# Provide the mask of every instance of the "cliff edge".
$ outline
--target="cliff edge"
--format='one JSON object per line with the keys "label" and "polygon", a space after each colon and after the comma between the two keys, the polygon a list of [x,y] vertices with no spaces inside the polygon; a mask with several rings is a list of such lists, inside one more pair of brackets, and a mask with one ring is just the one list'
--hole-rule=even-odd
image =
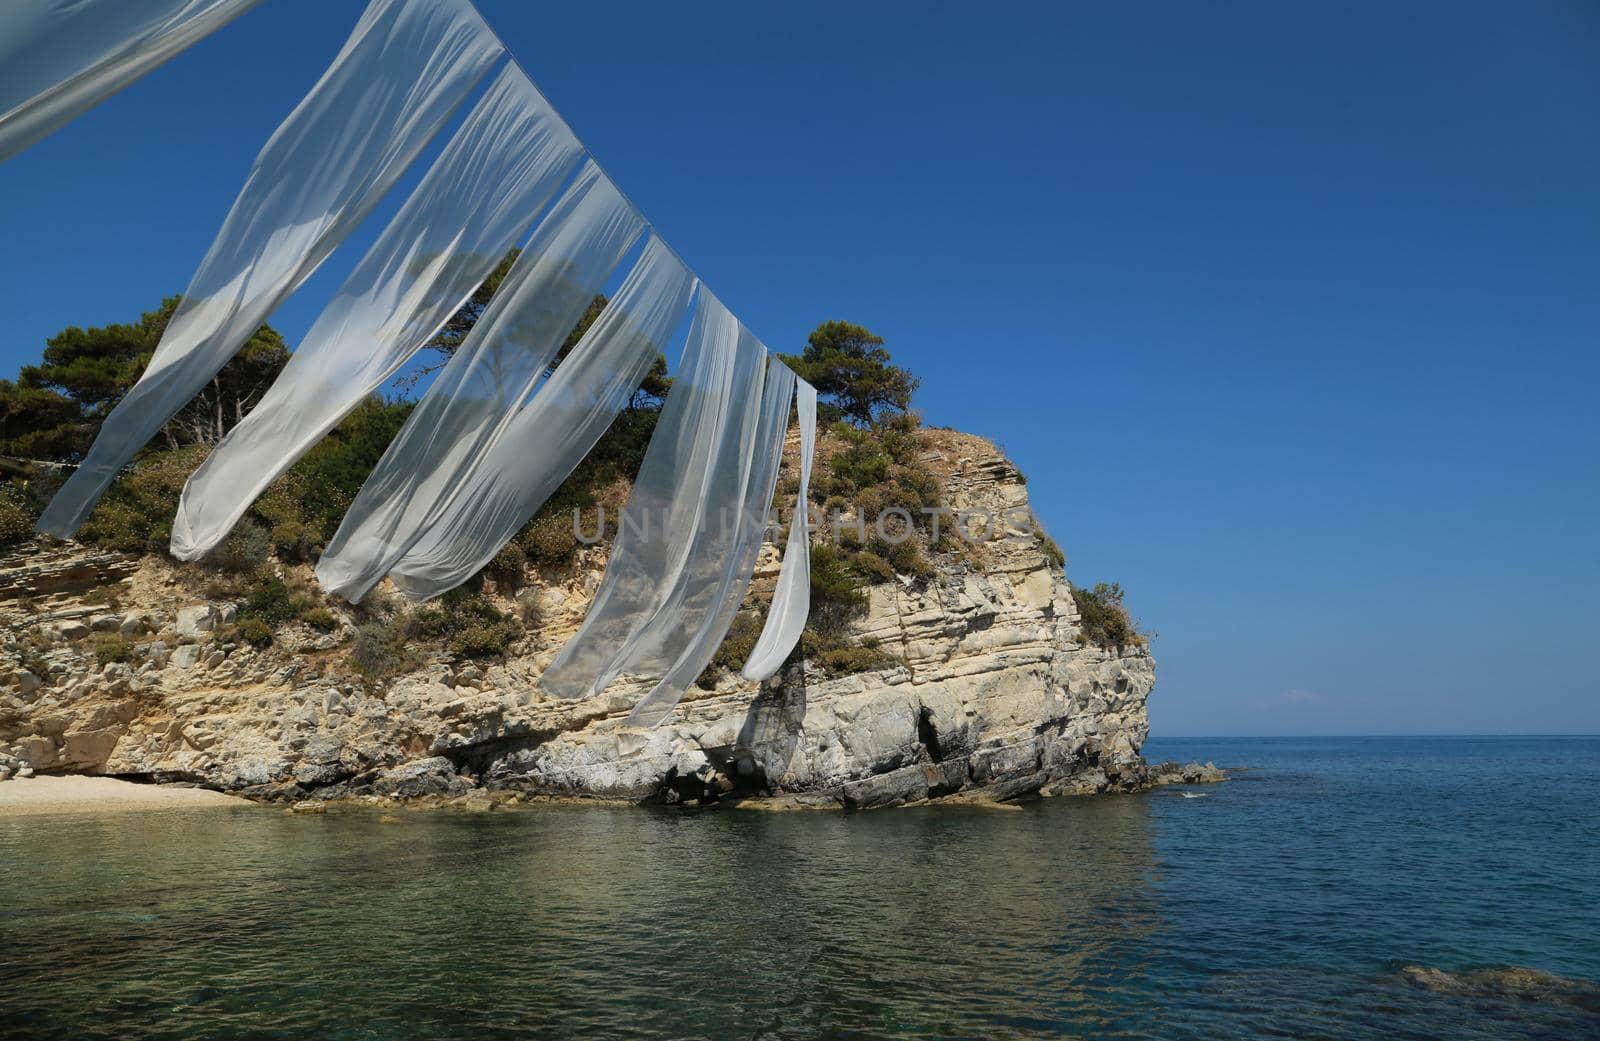
{"label": "cliff edge", "polygon": [[[241,639],[237,601],[217,597],[203,570],[154,555],[136,557],[38,541],[10,549],[0,569],[0,772],[81,773],[191,782],[260,799],[294,801],[368,796],[471,796],[482,790],[688,803],[771,796],[784,804],[865,808],[952,798],[1012,798],[1142,788],[1150,779],[1141,756],[1155,665],[1142,641],[1102,646],[1089,638],[1057,553],[1042,533],[998,524],[977,544],[937,543],[917,576],[896,573],[865,587],[865,607],[848,620],[842,645],[870,650],[871,659],[842,674],[798,653],[778,676],[758,687],[730,673],[702,679],[668,720],[651,731],[622,725],[638,690],[616,685],[602,696],[569,703],[543,695],[535,681],[582,619],[605,563],[602,544],[518,587],[485,593],[526,620],[518,638],[490,661],[441,650],[378,683],[351,664],[362,613],[330,601],[315,620],[281,623],[267,641]],[[992,444],[972,435],[928,429],[920,448],[949,508],[998,518],[1030,516],[1025,480]],[[777,549],[766,547],[749,602],[763,606],[778,575]],[[272,564],[285,581],[306,565]]]}

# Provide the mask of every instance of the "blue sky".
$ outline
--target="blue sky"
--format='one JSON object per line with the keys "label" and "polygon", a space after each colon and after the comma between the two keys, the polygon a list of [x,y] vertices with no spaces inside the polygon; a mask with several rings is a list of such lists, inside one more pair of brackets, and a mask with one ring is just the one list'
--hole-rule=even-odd
{"label": "blue sky", "polygon": [[[839,317],[869,325],[922,380],[926,420],[994,437],[1030,476],[1029,491],[1080,582],[1119,580],[1155,639],[1160,684],[1150,706],[1155,734],[1600,732],[1600,684],[1591,652],[1600,620],[1596,396],[1600,386],[1600,8],[1587,0],[1521,3],[1187,4],[557,4],[480,0],[485,14],[609,171],[709,284],[775,350],[795,350],[818,321]],[[317,76],[360,11],[359,0],[268,0],[261,8],[0,169],[4,372],[34,358],[56,328],[128,320],[184,286],[267,134]],[[406,185],[273,320],[294,341],[404,193]]]}

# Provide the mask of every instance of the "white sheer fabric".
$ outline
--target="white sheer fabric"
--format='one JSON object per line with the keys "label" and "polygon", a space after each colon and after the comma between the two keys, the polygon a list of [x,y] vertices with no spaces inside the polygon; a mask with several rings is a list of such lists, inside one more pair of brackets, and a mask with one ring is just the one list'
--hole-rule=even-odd
{"label": "white sheer fabric", "polygon": [[646,643],[677,655],[652,689],[635,705],[626,722],[631,726],[654,727],[669,715],[687,688],[703,672],[729,630],[748,589],[768,525],[796,379],[793,372],[774,359],[767,366],[758,427],[745,443],[743,492],[735,500],[729,530],[697,545],[684,575],[683,592],[674,611],[655,617],[660,636]]}
{"label": "white sheer fabric", "polygon": [[795,381],[792,371],[768,359],[766,349],[710,294],[702,290],[680,374],[676,378],[620,523],[605,576],[585,622],[541,678],[542,688],[569,699],[602,691],[618,678],[655,684],[630,717],[630,722],[652,726],[669,712],[687,686],[701,673],[729,628],[747,587],[768,519]]}
{"label": "white sheer fabric", "polygon": [[[547,213],[491,304],[366,481],[316,571],[325,588],[358,602],[388,573],[415,600],[442,594],[480,570],[552,494],[615,419],[686,312],[698,281],[653,235],[623,286],[564,362],[544,378],[576,320],[645,229],[642,219],[591,160]],[[469,0],[373,0],[330,68],[266,143],[142,377],[107,419],[87,457],[40,518],[39,530],[66,537],[78,528],[113,477],[368,214],[505,52]],[[815,446],[816,396],[702,288],[683,367],[653,436],[592,612],[540,683],[557,694],[583,696],[622,678],[651,685],[627,721],[646,727],[660,722],[710,661],[744,599],[770,517],[792,398],[799,398],[801,484],[779,582],[763,631],[742,672],[753,681],[773,676],[801,636],[809,606],[808,486]],[[219,542],[258,493],[407,360],[470,294],[580,161],[582,147],[521,71],[507,68],[312,329],[262,404],[220,446],[186,486],[172,534],[174,555],[191,560]],[[0,161],[10,157],[260,2],[252,0],[0,0]]]}
{"label": "white sheer fabric", "polygon": [[388,573],[449,501],[466,490],[471,464],[493,448],[596,294],[643,230],[644,221],[591,160],[543,220],[482,316],[401,429],[361,489],[318,564],[317,575],[324,588],[357,603]]}
{"label": "white sheer fabric", "polygon": [[8,0],[0,6],[0,162],[4,162],[255,6],[261,0]]}
{"label": "white sheer fabric", "polygon": [[582,159],[581,145],[520,69],[505,67],[403,207],[310,330],[268,392],[246,418],[228,434],[188,480],[173,523],[171,549],[178,559],[194,560],[218,544],[267,485],[305,453],[361,401],[399,370],[464,302],[540,212]]}
{"label": "white sheer fabric", "polygon": [[487,564],[556,490],[611,425],[683,319],[696,281],[678,258],[653,236],[627,279],[578,344],[514,418],[499,441],[464,473],[460,491],[441,509],[389,574],[406,596],[418,600],[434,597],[465,581]]}
{"label": "white sheer fabric", "polygon": [[775,674],[801,639],[809,611],[810,576],[809,485],[815,448],[816,424],[816,390],[809,383],[797,380],[796,395],[798,423],[800,434],[799,486],[779,578],[762,631],[742,671],[744,679],[760,682]]}
{"label": "white sheer fabric", "polygon": [[467,0],[374,0],[330,68],[267,142],[207,256],[202,261],[143,376],[106,419],[86,459],[57,494],[39,521],[38,530],[65,538],[75,532],[116,473],[218,371],[289,293],[299,286],[370,211],[502,55],[502,46]]}
{"label": "white sheer fabric", "polygon": [[[679,372],[665,403],[617,528],[605,575],[579,632],[568,642],[540,680],[547,691],[574,699],[603,690],[621,669],[643,655],[640,648],[656,615],[672,607],[695,543],[704,533],[708,508],[727,509],[739,492],[742,439],[752,436],[757,422],[765,352],[751,339],[741,342],[741,326],[713,294],[701,287]],[[710,519],[711,525],[726,524],[726,516]]]}

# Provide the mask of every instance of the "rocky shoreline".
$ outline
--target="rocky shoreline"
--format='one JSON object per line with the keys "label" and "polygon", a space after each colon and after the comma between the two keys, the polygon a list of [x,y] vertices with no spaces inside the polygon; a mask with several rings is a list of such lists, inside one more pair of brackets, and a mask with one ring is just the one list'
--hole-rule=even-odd
{"label": "rocky shoreline", "polygon": [[[374,779],[374,783],[320,789],[307,799],[290,801],[280,792],[258,798],[242,797],[184,782],[135,782],[119,778],[78,775],[37,775],[30,765],[0,753],[0,782],[13,781],[0,789],[0,816],[57,812],[85,812],[218,805],[279,805],[296,814],[319,814],[334,810],[491,812],[498,809],[552,805],[637,805],[633,801],[589,795],[557,795],[513,788],[480,788],[471,776],[456,773],[448,760],[438,764],[424,760],[409,764],[400,777]],[[846,804],[832,798],[774,794],[770,795],[735,795],[714,799],[662,800],[668,805],[768,811],[847,810]],[[1228,772],[1211,764],[1165,762],[1149,769],[1144,784],[1130,793],[1170,786],[1191,786],[1221,783]],[[1019,803],[968,792],[933,801],[972,806],[1016,807]],[[927,805],[930,799],[896,804],[900,806]]]}
{"label": "rocky shoreline", "polygon": [[[476,790],[691,805],[771,797],[802,805],[861,809],[963,798],[1002,802],[1041,796],[1144,790],[1155,779],[1141,756],[1155,663],[1144,645],[1102,647],[1088,640],[1058,553],[1032,531],[997,531],[980,553],[948,552],[931,559],[931,574],[871,585],[867,611],[850,626],[855,645],[882,649],[885,666],[841,676],[802,661],[760,687],[727,675],[711,689],[694,688],[669,721],[649,731],[623,725],[638,690],[619,683],[600,696],[569,702],[544,696],[536,680],[583,617],[604,566],[604,549],[594,549],[506,601],[539,621],[500,660],[485,662],[443,656],[377,687],[351,670],[346,651],[360,619],[330,601],[322,631],[295,621],[278,629],[267,647],[255,647],[230,634],[236,603],[207,599],[203,573],[160,557],[120,558],[63,544],[28,544],[0,562],[0,751],[40,773],[82,773],[193,784],[262,801],[290,803],[358,798],[458,798]],[[949,507],[1001,517],[1028,514],[1025,480],[988,442],[939,430],[927,435]],[[751,598],[768,598],[778,570],[777,548],[767,547]]]}
{"label": "rocky shoreline", "polygon": [[[328,806],[427,809],[454,809],[481,812],[517,805],[606,803],[636,806],[638,800],[583,794],[556,794],[536,789],[480,786],[472,776],[454,772],[449,761],[421,760],[391,775],[367,782],[319,789],[311,798],[288,803],[293,812],[320,812]],[[667,796],[647,801],[687,808],[713,807],[770,810],[846,810],[858,808],[830,793],[744,793],[728,790],[707,798]],[[1141,784],[1116,790],[1131,794],[1172,786],[1195,786],[1221,783],[1227,779],[1227,772],[1211,763],[1166,763],[1148,769]],[[1003,792],[970,791],[942,796],[877,804],[905,807],[942,803],[976,805],[1017,803]],[[1105,789],[1096,789],[1069,794],[1103,794]],[[263,802],[284,803],[283,798],[268,796]]]}

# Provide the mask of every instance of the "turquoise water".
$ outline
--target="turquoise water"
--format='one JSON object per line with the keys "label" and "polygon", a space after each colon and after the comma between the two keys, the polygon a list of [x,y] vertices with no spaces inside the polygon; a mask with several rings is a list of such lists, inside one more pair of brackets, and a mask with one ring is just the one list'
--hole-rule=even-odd
{"label": "turquoise water", "polygon": [[1600,1016],[1568,1005],[1440,995],[1407,986],[1393,971],[1403,962],[1457,969],[1510,963],[1600,981],[1600,739],[1222,740],[1151,742],[1149,756],[1251,766],[1237,781],[1181,794],[1050,800],[1013,811],[941,808],[846,815],[553,807],[478,816],[412,813],[388,826],[369,813],[290,817],[274,810],[172,811],[136,817],[0,819],[0,1036],[25,1038],[218,1039],[694,1038],[729,1039],[1042,1038],[1564,1038],[1600,1037]]}

